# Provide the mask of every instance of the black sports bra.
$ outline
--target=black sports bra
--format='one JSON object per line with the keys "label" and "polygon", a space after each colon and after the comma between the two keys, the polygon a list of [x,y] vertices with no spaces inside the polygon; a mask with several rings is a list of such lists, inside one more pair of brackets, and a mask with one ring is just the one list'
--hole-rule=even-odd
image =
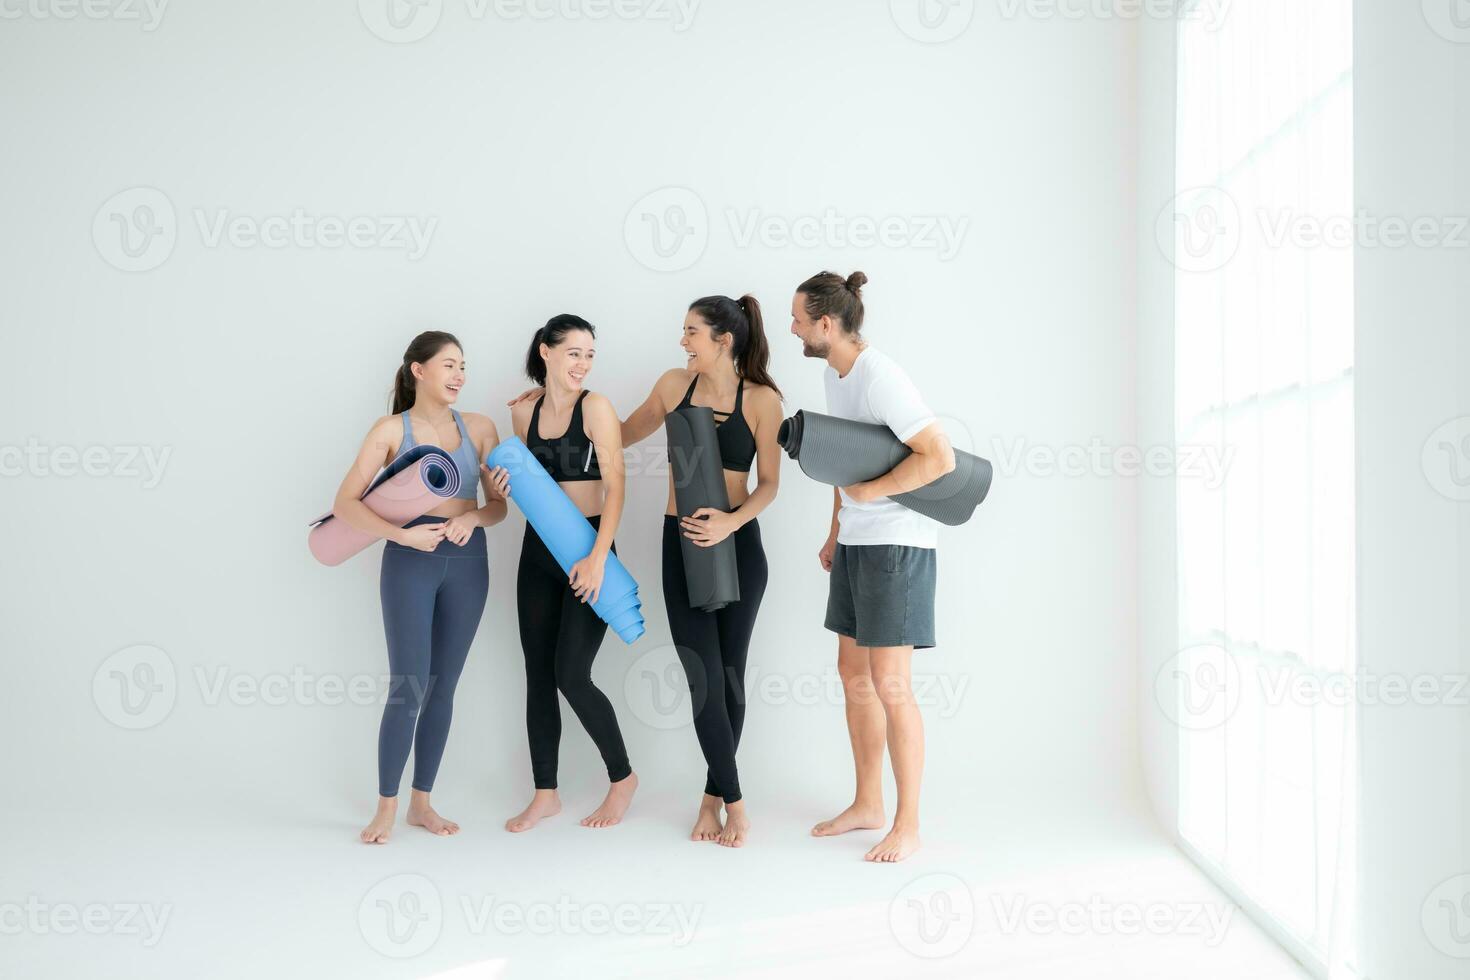
{"label": "black sports bra", "polygon": [[600,480],[601,476],[596,453],[584,430],[582,419],[582,402],[588,393],[585,389],[575,403],[566,432],[562,436],[547,440],[539,434],[539,417],[544,395],[536,401],[529,423],[525,443],[530,452],[557,482],[568,482]]}
{"label": "black sports bra", "polygon": [[[716,428],[723,468],[730,471],[749,472],[756,455],[756,443],[742,412],[743,390],[744,384],[743,379],[737,389],[733,411],[728,413],[710,409],[716,417]],[[678,407],[691,407],[691,399],[700,378],[697,374]]]}

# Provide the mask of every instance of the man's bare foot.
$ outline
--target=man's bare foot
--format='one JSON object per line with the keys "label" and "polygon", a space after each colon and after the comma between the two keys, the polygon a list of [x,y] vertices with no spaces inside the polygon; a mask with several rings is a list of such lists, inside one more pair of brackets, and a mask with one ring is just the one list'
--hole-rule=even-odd
{"label": "man's bare foot", "polygon": [[833,836],[860,829],[880,829],[886,824],[882,804],[860,804],[856,802],[835,817],[817,824],[810,830],[813,836]]}
{"label": "man's bare foot", "polygon": [[393,797],[380,797],[375,816],[368,826],[360,834],[360,839],[363,843],[376,844],[386,844],[390,838],[396,815],[397,800]]}
{"label": "man's bare foot", "polygon": [[900,824],[896,821],[893,827],[883,839],[865,855],[865,860],[872,862],[889,863],[903,860],[915,852],[921,846],[916,825]]}
{"label": "man's bare foot", "polygon": [[547,790],[537,789],[530,804],[519,814],[506,821],[505,828],[512,833],[522,832],[535,826],[544,818],[556,815],[562,811],[558,793],[555,789]]}
{"label": "man's bare foot", "polygon": [[430,805],[429,794],[415,790],[412,795],[406,819],[408,824],[421,827],[436,835],[447,836],[458,833],[460,829],[458,824],[442,817]]}
{"label": "man's bare foot", "polygon": [[726,816],[724,829],[717,842],[723,846],[737,848],[743,846],[750,829],[750,823],[745,811],[744,801],[740,800],[726,805]]}
{"label": "man's bare foot", "polygon": [[627,810],[638,784],[636,774],[630,773],[627,777],[611,784],[608,792],[603,802],[596,810],[581,821],[582,826],[592,828],[604,828],[618,824]]}
{"label": "man's bare foot", "polygon": [[718,839],[723,829],[720,814],[722,801],[720,797],[705,794],[701,802],[697,819],[690,836],[690,841],[714,841]]}

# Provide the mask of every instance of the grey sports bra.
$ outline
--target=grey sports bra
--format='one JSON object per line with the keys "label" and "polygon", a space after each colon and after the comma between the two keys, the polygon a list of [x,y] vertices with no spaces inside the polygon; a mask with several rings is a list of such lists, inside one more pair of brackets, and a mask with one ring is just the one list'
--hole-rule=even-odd
{"label": "grey sports bra", "polygon": [[[454,499],[477,500],[480,466],[476,450],[459,413],[451,408],[451,413],[459,431],[461,439],[460,445],[449,454],[455,461],[460,476],[460,487]],[[404,433],[399,451],[400,455],[418,445],[414,438],[408,410],[401,413]]]}

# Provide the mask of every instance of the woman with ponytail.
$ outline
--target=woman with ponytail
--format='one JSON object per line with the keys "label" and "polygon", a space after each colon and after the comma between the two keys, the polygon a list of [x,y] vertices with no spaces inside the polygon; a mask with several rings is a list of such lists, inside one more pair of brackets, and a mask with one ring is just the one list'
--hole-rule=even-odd
{"label": "woman with ponytail", "polygon": [[[756,518],[774,500],[778,488],[780,451],[776,436],[782,420],[780,392],[768,372],[769,351],[758,301],[748,294],[737,300],[724,296],[708,296],[692,302],[683,323],[681,346],[688,356],[687,365],[664,373],[645,402],[621,424],[624,445],[639,443],[662,425],[666,415],[682,405],[707,406],[713,410],[731,512],[703,508],[680,520],[671,475],[663,535],[663,586],[671,633],[691,688],[696,734],[709,769],[691,839],[741,847],[750,829],[735,762],[745,714],[744,679],[748,650],[767,579],[767,563]],[[690,607],[680,536],[708,548],[733,535],[736,544],[740,600],[712,613]],[[756,487],[749,489],[751,465],[756,468]]]}
{"label": "woman with ponytail", "polygon": [[[378,739],[379,795],[375,817],[359,836],[364,843],[387,843],[395,823],[401,777],[412,748],[414,767],[408,822],[440,836],[457,833],[460,826],[438,815],[430,804],[430,794],[446,743],[456,686],[487,600],[488,564],[484,530],[506,518],[505,486],[483,473],[479,462],[499,443],[496,427],[486,415],[458,412],[453,408],[464,382],[465,364],[461,346],[452,334],[431,330],[411,341],[394,376],[391,414],[376,421],[338,491],[333,511],[337,518],[385,540],[380,573],[380,591],[390,667],[390,684]],[[460,492],[402,528],[388,522],[373,513],[360,499],[377,472],[402,453],[422,443],[440,447],[453,458],[460,477]],[[487,503],[477,508],[477,481],[484,485]]]}

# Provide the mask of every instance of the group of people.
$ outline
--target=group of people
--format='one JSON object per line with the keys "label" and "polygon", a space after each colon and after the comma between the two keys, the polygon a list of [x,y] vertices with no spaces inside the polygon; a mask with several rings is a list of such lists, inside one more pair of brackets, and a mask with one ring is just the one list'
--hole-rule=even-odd
{"label": "group of people", "polygon": [[[681,405],[712,409],[730,507],[679,515],[671,476],[663,530],[662,576],[671,636],[693,692],[694,728],[709,770],[690,839],[740,847],[751,832],[736,760],[745,713],[744,678],[749,646],[769,574],[757,518],[778,495],[782,395],[768,372],[770,353],[758,301],[709,296],[690,304],[681,331],[687,365],[664,372],[642,405],[621,421],[610,399],[586,388],[597,350],[594,325],[574,314],[557,315],[534,334],[525,371],[536,387],[510,401],[512,429],[597,530],[593,550],[565,572],[528,522],[516,582],[519,631],[526,672],[526,718],[534,793],[528,806],[504,825],[520,833],[561,812],[557,781],[561,694],[595,744],[607,769],[609,792],[581,825],[598,829],[620,823],[638,787],[613,706],[590,675],[607,626],[593,611],[625,504],[624,448],[646,439]],[[482,463],[501,438],[490,417],[454,410],[466,374],[463,347],[447,332],[425,332],[411,341],[394,380],[392,413],[375,422],[336,496],[335,517],[384,539],[380,587],[391,679],[378,740],[379,801],[361,841],[385,844],[394,828],[401,777],[411,749],[415,758],[407,822],[444,836],[460,829],[433,809],[430,797],[451,722],[454,693],[487,599],[488,564],[485,530],[506,518],[511,474]],[[806,356],[826,360],[827,414],[886,426],[913,451],[889,473],[871,481],[834,490],[831,526],[817,557],[831,578],[824,626],[838,635],[838,663],[856,772],[856,794],[850,807],[811,829],[817,837],[885,827],[881,763],[887,746],[899,795],[890,832],[865,855],[869,861],[900,861],[917,849],[924,729],[909,679],[912,651],[933,646],[937,525],[888,498],[928,484],[954,468],[954,455],[943,429],[903,370],[862,338],[864,275],[823,272],[800,284],[792,302],[792,331]],[[401,453],[420,444],[438,445],[454,459],[461,479],[458,494],[402,528],[381,519],[361,501],[374,475]],[[708,548],[733,537],[739,572],[739,600],[710,613],[689,605],[681,539]]]}

